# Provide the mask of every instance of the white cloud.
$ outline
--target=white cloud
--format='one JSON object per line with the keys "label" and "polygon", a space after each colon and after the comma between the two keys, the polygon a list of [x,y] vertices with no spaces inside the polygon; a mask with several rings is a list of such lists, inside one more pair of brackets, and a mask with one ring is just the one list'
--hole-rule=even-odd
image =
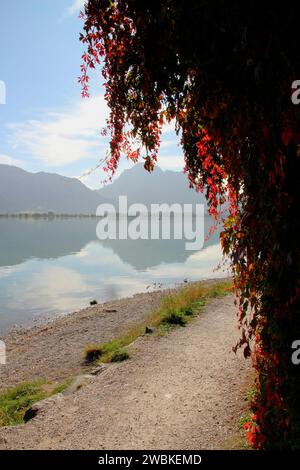
{"label": "white cloud", "polygon": [[183,279],[186,277],[190,280],[216,278],[224,277],[231,274],[227,271],[228,265],[224,264],[221,269],[217,269],[220,263],[222,263],[222,251],[219,244],[215,244],[190,255],[185,263],[163,264],[153,267],[147,269],[147,275],[152,277],[153,282],[157,280],[166,279],[170,282],[179,278]]}
{"label": "white cloud", "polygon": [[[100,129],[105,126],[107,114],[107,106],[103,96],[100,96],[74,102],[68,109],[57,112],[53,112],[47,113],[44,120],[30,120],[23,123],[16,123],[7,125],[11,131],[10,138],[13,148],[19,148],[49,166],[63,166],[84,159],[94,157],[96,161],[103,156],[107,146],[103,138],[100,137]],[[99,150],[103,150],[103,155],[99,155]]]}
{"label": "white cloud", "polygon": [[73,2],[70,6],[66,8],[66,15],[69,16],[73,16],[79,13],[83,8],[86,1],[87,0],[73,0]]}
{"label": "white cloud", "polygon": [[[106,152],[109,148],[108,138],[101,137],[100,132],[101,128],[105,127],[109,111],[103,95],[85,99],[79,98],[58,111],[45,112],[41,119],[8,124],[9,134],[9,139],[12,149],[22,152],[40,162],[46,167],[56,167],[58,171],[60,167],[89,159],[93,161],[95,167],[100,160],[106,156]],[[174,131],[171,124],[165,124],[163,131],[161,150],[159,157],[159,166],[164,169],[182,170],[184,164],[181,150],[178,144],[179,140]],[[101,179],[98,171],[81,179],[89,186],[95,188],[101,186]],[[2,156],[5,163],[20,165],[21,161],[15,161],[7,156]],[[121,163],[119,174],[129,165]],[[79,177],[86,171],[82,171]]]}
{"label": "white cloud", "polygon": [[23,162],[20,160],[14,158],[8,155],[2,154],[0,154],[0,164],[4,164],[16,166],[23,166]]}
{"label": "white cloud", "polygon": [[18,266],[5,266],[0,268],[0,279],[6,278],[17,273],[21,271],[21,265],[16,265]]}
{"label": "white cloud", "polygon": [[169,122],[166,122],[163,127],[162,132],[162,134],[172,133],[175,132],[175,119],[173,119]]}
{"label": "white cloud", "polygon": [[90,281],[86,275],[69,268],[61,266],[42,266],[37,268],[23,285],[23,295],[19,298],[17,296],[10,301],[9,307],[17,309],[27,307],[32,310],[42,312],[47,304],[47,311],[65,312],[77,310],[80,305],[87,304],[87,300],[91,297],[94,286],[91,286]]}
{"label": "white cloud", "polygon": [[179,138],[175,138],[177,137],[174,131],[172,132],[168,132],[168,138],[164,132],[162,134],[162,138],[160,147],[161,149],[176,148],[180,148],[180,140]]}
{"label": "white cloud", "polygon": [[175,155],[174,153],[169,155],[162,154],[162,155],[158,154],[158,165],[161,169],[166,170],[183,171],[184,165],[184,160],[182,155]]}

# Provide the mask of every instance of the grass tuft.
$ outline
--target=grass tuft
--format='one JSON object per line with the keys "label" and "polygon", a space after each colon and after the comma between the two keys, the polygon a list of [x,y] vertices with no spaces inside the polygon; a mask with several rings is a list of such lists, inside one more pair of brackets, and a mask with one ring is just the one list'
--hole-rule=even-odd
{"label": "grass tuft", "polygon": [[110,361],[111,362],[121,362],[126,360],[129,359],[129,353],[125,350],[121,350],[123,349],[119,350],[118,350],[113,353],[112,354]]}
{"label": "grass tuft", "polygon": [[10,426],[24,423],[24,416],[27,410],[35,403],[48,397],[61,392],[69,385],[70,380],[67,381],[58,385],[49,384],[44,380],[40,380],[33,382],[24,382],[15,387],[0,392],[0,427],[5,426]]}
{"label": "grass tuft", "polygon": [[196,316],[201,310],[209,299],[226,295],[232,291],[232,281],[221,281],[219,282],[200,282],[185,286],[175,294],[165,296],[159,309],[153,312],[141,323],[132,328],[122,336],[109,342],[97,345],[88,345],[85,349],[85,361],[91,363],[99,363],[115,362],[115,357],[123,357],[123,348],[131,344],[139,337],[144,335],[149,323],[153,328],[158,330],[158,334],[163,334],[171,328],[178,326],[184,326]]}
{"label": "grass tuft", "polygon": [[185,317],[185,316],[184,312],[180,311],[172,311],[169,313],[162,319],[161,324],[174,325],[184,326],[187,324],[187,320]]}
{"label": "grass tuft", "polygon": [[87,345],[85,349],[85,359],[87,363],[92,363],[94,362],[101,357],[102,354],[102,350],[99,346],[95,345]]}

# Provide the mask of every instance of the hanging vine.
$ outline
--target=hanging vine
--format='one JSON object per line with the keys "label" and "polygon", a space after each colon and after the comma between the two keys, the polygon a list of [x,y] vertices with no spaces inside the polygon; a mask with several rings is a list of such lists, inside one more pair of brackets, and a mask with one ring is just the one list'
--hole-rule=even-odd
{"label": "hanging vine", "polygon": [[[298,205],[300,201],[300,121],[298,108],[291,103],[290,94],[291,83],[300,73],[300,61],[297,49],[299,5],[289,10],[284,3],[250,1],[245,5],[238,1],[213,0],[208,2],[173,0],[155,2],[148,0],[88,0],[82,15],[84,25],[81,40],[86,46],[80,80],[83,96],[88,97],[89,70],[100,65],[106,89],[105,97],[110,110],[106,131],[110,134],[110,157],[105,170],[114,173],[123,154],[135,161],[144,158],[145,168],[150,172],[156,164],[163,123],[174,121],[176,130],[180,132],[185,161],[185,170],[190,184],[198,191],[206,191],[210,212],[217,222],[223,224],[221,242],[224,254],[230,257],[238,306],[238,316],[241,332],[239,347],[243,347],[245,357],[252,356],[256,373],[256,395],[252,405],[254,412],[251,420],[245,426],[249,440],[255,448],[287,448],[300,445],[300,412],[297,397],[300,391],[299,371],[291,362],[291,342],[300,336],[300,266]],[[229,200],[229,214],[224,215],[221,208],[225,199]]]}

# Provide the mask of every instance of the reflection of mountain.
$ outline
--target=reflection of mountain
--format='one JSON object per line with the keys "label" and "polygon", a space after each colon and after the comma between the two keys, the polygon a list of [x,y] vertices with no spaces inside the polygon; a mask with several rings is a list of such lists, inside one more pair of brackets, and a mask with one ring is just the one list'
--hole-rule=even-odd
{"label": "reflection of mountain", "polygon": [[[19,264],[31,258],[45,259],[50,258],[56,258],[80,252],[89,242],[96,240],[96,231],[97,219],[78,219],[62,219],[27,221],[19,219],[0,219],[0,266],[10,266]],[[113,240],[97,241],[101,245],[110,249],[125,263],[131,265],[134,269],[141,270],[156,266],[162,263],[177,263],[184,262],[194,252],[185,250],[185,240],[172,240]],[[204,246],[205,247],[218,243],[218,234],[214,234]],[[206,216],[206,232],[211,220]]]}
{"label": "reflection of mountain", "polygon": [[96,238],[96,227],[97,221],[94,219],[73,219],[35,220],[27,221],[19,219],[8,219],[0,219],[0,266],[7,266],[19,264],[31,258],[39,258],[43,259],[52,258],[56,258],[78,252],[88,243]]}
{"label": "reflection of mountain", "polygon": [[[187,251],[185,247],[186,240],[163,240],[109,240],[101,241],[103,246],[111,248],[119,257],[123,262],[130,265],[136,270],[140,271],[149,268],[157,266],[163,263],[167,264],[176,263],[184,263],[195,251]],[[203,249],[219,243],[219,233],[216,233],[211,236],[209,240],[205,241]],[[210,220],[209,217],[206,217],[206,233],[208,232]]]}
{"label": "reflection of mountain", "polygon": [[157,266],[163,263],[182,263],[186,261],[192,252],[185,250],[185,245],[183,240],[106,240],[101,242],[103,246],[111,248],[123,262],[130,265],[137,270],[144,270],[151,267]]}

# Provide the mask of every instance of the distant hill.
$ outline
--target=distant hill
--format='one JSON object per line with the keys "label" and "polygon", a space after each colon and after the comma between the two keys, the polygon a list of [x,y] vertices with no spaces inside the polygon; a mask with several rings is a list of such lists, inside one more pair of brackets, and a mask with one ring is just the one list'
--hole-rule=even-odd
{"label": "distant hill", "polygon": [[183,172],[176,172],[167,170],[163,171],[157,166],[152,173],[146,172],[142,164],[137,164],[130,169],[124,171],[117,180],[97,191],[99,195],[117,204],[119,195],[127,195],[128,205],[134,203],[140,203],[145,204],[148,208],[152,203],[160,204],[164,203],[171,204],[175,203],[186,204],[204,204],[207,212],[207,205],[205,197],[202,193],[198,193],[193,189],[189,188],[187,177]]}
{"label": "distant hill", "polygon": [[142,164],[138,164],[123,172],[120,177],[112,183],[98,190],[91,190],[77,179],[66,177],[56,174],[40,172],[36,173],[31,173],[14,166],[0,164],[0,214],[9,214],[29,212],[53,212],[57,214],[95,214],[98,205],[104,202],[113,203],[117,209],[119,195],[127,195],[128,205],[135,203],[142,203],[149,207],[153,203],[160,204],[164,203],[171,204],[175,203],[186,204],[203,204],[207,207],[204,195],[189,188],[187,178],[183,173],[162,170],[157,166],[152,174],[145,171]]}
{"label": "distant hill", "polygon": [[58,214],[66,213],[69,214],[95,214],[97,206],[104,201],[100,194],[89,189],[76,178],[70,178],[55,174],[41,172],[37,173],[30,173],[17,167],[0,164],[0,213],[45,212],[51,211]]}

